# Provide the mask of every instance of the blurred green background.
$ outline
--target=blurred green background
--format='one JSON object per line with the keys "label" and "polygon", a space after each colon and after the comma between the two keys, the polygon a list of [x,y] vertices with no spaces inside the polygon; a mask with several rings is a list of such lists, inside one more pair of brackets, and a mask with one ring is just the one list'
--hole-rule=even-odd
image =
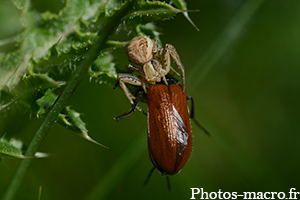
{"label": "blurred green background", "polygon": [[[80,138],[63,127],[56,124],[48,134],[39,150],[51,154],[50,158],[34,160],[18,192],[17,199],[37,199],[39,186],[42,186],[42,200],[63,199],[85,199],[87,195],[98,195],[105,199],[191,199],[191,188],[202,188],[207,192],[216,192],[220,189],[224,192],[245,192],[249,191],[272,192],[287,192],[293,187],[299,192],[300,175],[299,171],[300,163],[299,105],[300,99],[300,3],[296,0],[287,1],[275,0],[264,1],[242,30],[237,39],[226,48],[220,59],[203,61],[207,55],[213,55],[211,59],[215,59],[216,52],[209,51],[219,44],[218,40],[247,1],[229,0],[201,0],[187,1],[189,10],[197,9],[201,11],[189,13],[191,18],[199,28],[199,33],[180,13],[172,20],[155,23],[162,33],[162,42],[173,44],[179,53],[186,69],[187,79],[187,93],[194,97],[196,108],[196,118],[212,134],[209,138],[193,124],[194,146],[190,160],[179,174],[170,178],[172,190],[168,191],[165,178],[155,171],[147,186],[142,186],[152,165],[148,158],[146,141],[147,125],[147,118],[138,112],[117,122],[112,118],[126,112],[130,106],[121,89],[112,90],[112,85],[100,84],[94,81],[89,82],[88,77],[83,80],[68,102],[77,111],[83,114],[82,118],[87,124],[91,137],[110,148],[105,149]],[[25,114],[23,123],[27,125],[19,131],[17,122],[13,124],[8,135],[13,134],[28,144],[42,120]],[[0,197],[6,189],[20,161],[15,159],[4,159],[0,166]],[[207,67],[207,62],[213,62],[212,67]]]}

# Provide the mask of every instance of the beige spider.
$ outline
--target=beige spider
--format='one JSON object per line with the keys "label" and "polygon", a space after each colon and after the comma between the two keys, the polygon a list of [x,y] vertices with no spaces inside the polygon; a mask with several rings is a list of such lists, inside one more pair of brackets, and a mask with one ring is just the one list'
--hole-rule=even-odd
{"label": "beige spider", "polygon": [[[131,40],[127,48],[127,53],[129,61],[136,65],[142,66],[138,68],[130,64],[126,67],[132,70],[140,73],[140,77],[127,73],[122,73],[118,74],[118,82],[131,104],[134,105],[134,100],[135,98],[130,92],[124,83],[127,83],[138,86],[142,86],[146,94],[147,93],[146,84],[155,84],[163,79],[163,80],[167,86],[168,84],[165,76],[169,73],[171,68],[177,75],[179,75],[171,66],[171,61],[170,56],[173,58],[176,64],[182,73],[182,78],[184,89],[185,87],[185,74],[184,67],[181,62],[180,58],[175,48],[171,44],[166,44],[164,48],[160,48],[158,49],[157,45],[158,41],[155,41],[155,45],[151,39],[145,36],[137,36]],[[141,110],[137,105],[137,109],[141,111]]]}

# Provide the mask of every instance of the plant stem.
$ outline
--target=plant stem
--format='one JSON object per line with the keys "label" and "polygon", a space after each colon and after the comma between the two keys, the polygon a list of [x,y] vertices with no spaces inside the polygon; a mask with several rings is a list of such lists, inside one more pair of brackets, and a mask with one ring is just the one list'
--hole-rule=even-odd
{"label": "plant stem", "polygon": [[[136,0],[130,0],[132,1],[127,1],[126,5],[119,10],[115,12],[113,16],[107,20],[105,24],[98,34],[99,38],[92,47],[88,50],[86,55],[84,59],[79,63],[76,71],[72,75],[61,94],[57,99],[41,124],[30,143],[28,148],[24,156],[34,156],[43,140],[48,132],[55,122],[58,115],[65,106],[66,102],[78,85],[87,72],[89,67],[98,56],[100,51],[102,50],[107,39],[113,32],[118,25],[121,20],[126,14],[128,10],[132,8],[133,4]],[[23,159],[20,164],[17,170],[4,195],[3,200],[9,200],[13,199],[27,171],[29,166],[33,159]]]}

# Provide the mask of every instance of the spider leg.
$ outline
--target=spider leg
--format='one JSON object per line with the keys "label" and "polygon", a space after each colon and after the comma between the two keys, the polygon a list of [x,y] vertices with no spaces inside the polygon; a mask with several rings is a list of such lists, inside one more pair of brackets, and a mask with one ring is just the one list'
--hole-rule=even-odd
{"label": "spider leg", "polygon": [[[181,62],[180,57],[175,48],[175,47],[169,44],[166,44],[165,47],[165,51],[166,51],[164,59],[164,62],[166,62],[166,64],[170,65],[170,55],[173,58],[176,64],[181,71],[182,72],[182,76],[183,86],[184,86],[183,90],[185,90],[185,72],[183,64]],[[168,67],[169,69],[170,71],[170,66]],[[167,57],[169,58],[166,58]]]}
{"label": "spider leg", "polygon": [[180,76],[180,74],[172,67],[169,68],[177,75]]}
{"label": "spider leg", "polygon": [[139,71],[139,68],[136,67],[130,64],[129,64],[125,67],[127,67],[127,69],[134,71]]}
{"label": "spider leg", "polygon": [[157,72],[158,70],[160,75],[158,78],[156,81],[157,82],[161,82],[161,77],[167,86],[168,84],[168,83],[165,76],[166,75],[169,73],[171,66],[170,62],[170,58],[169,53],[164,51],[164,48],[159,48],[157,52],[158,52],[156,58],[156,62],[158,63],[153,63],[154,69],[155,67]]}
{"label": "spider leg", "polygon": [[[135,97],[131,94],[129,90],[125,84],[126,83],[127,83],[138,86],[142,86],[142,83],[140,79],[136,76],[131,74],[125,73],[122,73],[118,74],[118,82],[121,88],[124,92],[127,98],[132,105],[134,105],[134,101],[133,100],[137,98]],[[136,110],[137,109],[141,112],[143,112],[141,108],[138,106],[136,106]]]}
{"label": "spider leg", "polygon": [[158,50],[158,40],[156,40],[153,47],[153,52],[152,50],[153,54],[153,58],[157,60],[160,58],[160,52]]}

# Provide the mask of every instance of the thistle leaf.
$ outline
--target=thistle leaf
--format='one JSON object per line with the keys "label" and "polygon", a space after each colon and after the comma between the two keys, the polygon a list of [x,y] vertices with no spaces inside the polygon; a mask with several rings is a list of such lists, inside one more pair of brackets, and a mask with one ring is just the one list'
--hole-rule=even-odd
{"label": "thistle leaf", "polygon": [[[11,24],[15,24],[13,32],[0,32],[0,49],[0,112],[5,112],[5,117],[0,116],[2,124],[13,119],[16,109],[9,108],[18,108],[23,111],[40,117],[46,114],[50,109],[61,91],[59,89],[65,86],[81,61],[86,58],[88,50],[92,48],[99,35],[98,31],[110,20],[117,11],[125,7],[126,2],[117,0],[89,0],[67,0],[56,12],[50,11],[41,12],[32,9],[31,0],[12,0],[11,4],[0,3],[0,9],[12,10],[16,12],[0,12],[0,26],[4,28],[1,18],[12,20]],[[178,8],[164,2],[139,0],[134,4],[134,8],[122,19],[116,32],[123,31],[130,33],[130,37],[138,35],[147,35],[154,39],[159,41],[159,33],[153,23],[154,21],[171,19],[178,13],[184,12],[179,9],[186,9],[185,4],[174,3]],[[128,42],[112,40],[106,42],[106,47],[101,51],[99,56],[89,68],[89,79],[95,79],[100,83],[115,84],[117,77],[117,57],[114,53],[116,49],[125,47]],[[96,143],[88,136],[85,124],[81,119],[79,113],[66,106],[59,115],[57,122],[77,133],[82,137]]]}
{"label": "thistle leaf", "polygon": [[[82,137],[87,140],[99,145],[107,148],[107,147],[99,143],[94,140],[88,135],[88,131],[85,124],[81,119],[80,117],[80,113],[77,112],[73,110],[68,106],[61,110],[63,111],[59,114],[57,122],[67,128],[72,130],[81,137]],[[45,93],[45,95],[39,99],[37,101],[37,105],[38,104],[40,108],[37,113],[38,117],[45,114],[49,111],[56,100],[58,96],[53,93],[52,90],[48,89]]]}
{"label": "thistle leaf", "polygon": [[184,11],[183,14],[188,21],[194,26],[197,31],[199,31],[199,29],[198,28],[190,18],[188,14],[189,11],[187,10],[187,6],[185,1],[183,0],[174,0],[172,1],[176,7]]}
{"label": "thistle leaf", "polygon": [[8,139],[2,138],[0,140],[0,157],[7,157],[20,158],[22,159],[26,157],[22,154],[22,149],[23,143],[21,141],[14,139],[6,140]]}
{"label": "thistle leaf", "polygon": [[16,158],[20,159],[37,158],[44,158],[49,156],[49,154],[40,152],[36,152],[34,157],[31,157],[25,156],[22,154],[24,146],[22,141],[13,138],[9,140],[8,140],[3,137],[0,140],[0,158],[5,157]]}

